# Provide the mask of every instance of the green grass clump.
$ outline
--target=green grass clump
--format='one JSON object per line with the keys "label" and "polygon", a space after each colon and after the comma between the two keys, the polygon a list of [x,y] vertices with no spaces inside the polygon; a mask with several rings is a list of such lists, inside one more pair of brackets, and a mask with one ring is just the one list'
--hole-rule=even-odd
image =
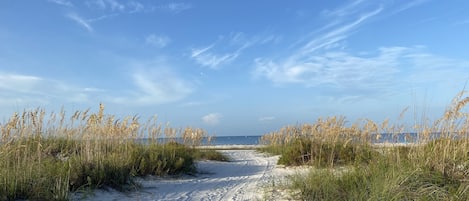
{"label": "green grass clump", "polygon": [[306,177],[302,176],[293,177],[292,188],[300,191],[299,198],[303,200],[397,200],[465,200],[469,199],[467,191],[468,183],[447,177],[440,172],[435,170],[419,168],[415,169],[410,165],[398,166],[394,163],[389,163],[384,157],[377,162],[364,166],[355,166],[349,167],[341,172],[339,169],[328,169],[312,170]]}
{"label": "green grass clump", "polygon": [[193,149],[189,149],[187,146],[180,144],[174,143],[170,143],[166,145],[151,145],[148,147],[140,147],[134,150],[132,153],[133,174],[138,176],[153,175],[157,175],[159,176],[171,174],[177,174],[182,172],[187,173],[191,173],[195,172]]}
{"label": "green grass clump", "polygon": [[266,134],[262,139],[266,147],[261,150],[280,155],[279,163],[287,165],[307,165],[314,167],[308,175],[295,176],[292,180],[292,186],[293,192],[298,192],[297,198],[301,200],[469,200],[469,113],[464,112],[464,108],[469,102],[469,97],[463,98],[464,92],[458,94],[441,118],[431,124],[417,125],[410,126],[417,134],[418,141],[412,145],[386,146],[373,144],[372,139],[380,139],[382,133],[391,133],[402,134],[406,128],[401,125],[390,125],[387,120],[380,124],[367,120],[346,126],[344,118],[331,117],[324,120],[320,119],[315,123],[292,127],[288,126],[283,128],[276,132]]}
{"label": "green grass clump", "polygon": [[339,165],[347,165],[353,163],[368,163],[376,153],[370,146],[350,144],[349,145],[345,145],[339,142],[332,143],[320,142],[315,141],[305,138],[300,138],[293,141],[292,143],[284,145],[281,150],[280,157],[278,163],[289,166],[304,165],[313,165],[317,167],[324,167],[329,166],[331,167]]}
{"label": "green grass clump", "polygon": [[230,161],[230,158],[218,151],[213,149],[195,149],[193,155],[196,160],[205,160],[222,161],[226,161],[226,162]]}
{"label": "green grass clump", "polygon": [[[361,130],[355,126],[349,128],[345,126],[345,118],[341,117],[339,118],[334,117],[324,120],[320,119],[314,124],[305,124],[301,126],[293,127],[288,126],[281,129],[280,131],[264,135],[261,140],[265,146],[259,150],[280,155],[279,164],[289,165],[311,165],[319,167],[333,167],[339,165],[347,165],[353,163],[366,163],[370,161],[374,155],[378,154],[369,144],[370,139],[363,137],[369,133]],[[368,122],[365,126],[375,125]]]}
{"label": "green grass clump", "polygon": [[[193,145],[197,143],[207,133],[200,129],[187,128],[183,130],[167,127],[163,129],[156,122],[156,118],[150,120],[145,124],[140,124],[137,117],[127,117],[122,120],[116,119],[113,115],[104,115],[104,106],[100,105],[99,111],[95,113],[77,111],[71,117],[67,118],[64,111],[58,114],[53,113],[46,118],[44,110],[25,111],[21,114],[15,113],[6,123],[0,124],[1,137],[0,142],[0,200],[68,200],[72,192],[100,188],[114,188],[118,190],[125,190],[134,185],[132,177],[151,175],[169,175],[195,172],[195,157]],[[157,139],[163,135],[171,139],[178,135],[182,135],[191,143],[186,145],[174,143],[159,144]],[[139,143],[134,139],[149,138],[149,144]]]}

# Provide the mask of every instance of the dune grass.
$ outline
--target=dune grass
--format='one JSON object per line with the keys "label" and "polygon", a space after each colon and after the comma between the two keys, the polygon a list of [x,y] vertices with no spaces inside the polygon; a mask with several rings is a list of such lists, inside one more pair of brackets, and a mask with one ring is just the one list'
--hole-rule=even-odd
{"label": "dune grass", "polygon": [[205,160],[222,161],[229,162],[231,159],[217,150],[211,149],[195,149],[193,154],[192,154],[195,159],[198,160]]}
{"label": "dune grass", "polygon": [[[294,127],[292,126],[283,127],[280,131],[267,134],[261,137],[261,144],[268,145],[259,150],[281,155],[278,163],[286,165],[313,165],[319,167],[334,167],[338,165],[347,165],[353,163],[368,163],[377,153],[372,147],[370,143],[370,139],[364,136],[370,135],[371,131],[364,131],[355,125],[351,127],[345,127],[345,117],[332,117],[324,120],[320,119],[314,124],[306,124]],[[369,126],[373,123],[369,120],[365,126]]]}
{"label": "dune grass", "polygon": [[[126,117],[121,120],[111,115],[104,114],[104,106],[100,105],[99,110],[95,113],[88,111],[78,111],[67,117],[64,111],[47,115],[44,110],[38,109],[31,111],[26,111],[20,114],[16,113],[6,122],[0,125],[1,136],[0,147],[0,200],[16,200],[20,199],[35,200],[68,200],[72,191],[80,191],[98,188],[114,188],[120,190],[125,190],[134,185],[132,178],[136,176],[181,174],[195,172],[194,160],[205,156],[196,151],[193,146],[199,144],[202,137],[207,135],[205,131],[191,128],[177,129],[168,126],[164,127],[157,123],[155,117],[142,124],[136,116]],[[167,143],[158,143],[158,138],[163,136],[173,140],[176,136],[182,136],[185,144],[179,144],[174,141]],[[147,138],[149,143],[140,143],[136,141],[140,138]],[[216,155],[212,153],[205,155]]]}
{"label": "dune grass", "polygon": [[294,192],[299,192],[297,198],[301,200],[469,200],[469,114],[464,112],[466,104],[469,103],[469,97],[463,97],[465,92],[461,92],[455,98],[442,117],[431,124],[411,125],[418,138],[413,145],[393,146],[379,146],[372,144],[373,140],[379,140],[384,133],[399,135],[404,135],[405,126],[399,125],[389,125],[388,121],[379,124],[369,120],[347,125],[344,117],[332,117],[325,119],[319,119],[316,123],[285,127],[276,132],[267,134],[262,137],[262,141],[267,146],[262,150],[281,155],[279,163],[287,165],[305,165],[314,167],[307,176],[301,175],[293,177],[291,187]]}

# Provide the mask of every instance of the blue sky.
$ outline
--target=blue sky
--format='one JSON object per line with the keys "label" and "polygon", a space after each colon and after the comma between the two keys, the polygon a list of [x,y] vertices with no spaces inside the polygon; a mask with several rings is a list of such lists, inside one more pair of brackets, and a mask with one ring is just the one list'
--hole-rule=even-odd
{"label": "blue sky", "polygon": [[365,117],[380,122],[385,119],[396,120],[406,107],[410,108],[403,123],[411,124],[423,115],[430,119],[441,115],[445,108],[469,79],[469,47],[468,43],[469,25],[469,2],[464,0],[441,1],[433,0],[270,1],[218,1],[212,0],[194,1],[94,0],[1,0],[0,5],[0,116],[4,122],[13,112],[38,107],[57,112],[63,106],[68,113],[89,108],[96,110],[100,102],[105,103],[107,112],[118,116],[139,115],[143,120],[157,114],[161,123],[169,122],[173,126],[190,126],[204,128],[214,135],[260,135],[290,124],[313,122],[319,117],[342,115],[352,122]]}

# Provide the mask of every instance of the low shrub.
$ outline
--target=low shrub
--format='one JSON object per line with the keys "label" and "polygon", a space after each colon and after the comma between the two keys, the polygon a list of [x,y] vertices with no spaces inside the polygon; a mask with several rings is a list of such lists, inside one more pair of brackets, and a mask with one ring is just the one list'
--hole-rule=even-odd
{"label": "low shrub", "polygon": [[169,143],[165,145],[150,145],[147,147],[140,147],[134,150],[132,154],[133,173],[137,176],[156,175],[160,176],[170,174],[189,173],[193,173],[195,170],[194,162],[194,158],[192,154],[192,150],[183,145],[175,143]]}
{"label": "low shrub", "polygon": [[229,160],[231,159],[222,153],[216,150],[210,149],[195,149],[192,151],[194,151],[193,155],[196,161],[197,160],[205,160],[222,161],[231,161]]}
{"label": "low shrub", "polygon": [[[116,120],[114,116],[104,114],[104,106],[100,105],[99,112],[90,114],[88,110],[83,112],[79,111],[75,112],[72,117],[66,118],[63,111],[58,114],[52,113],[46,120],[44,111],[40,109],[32,111],[26,111],[21,114],[15,113],[9,121],[0,124],[0,201],[7,200],[68,200],[71,191],[84,190],[91,190],[97,188],[113,188],[119,190],[126,190],[128,185],[133,185],[133,177],[137,176],[193,173],[195,169],[194,160],[195,155],[193,149],[189,146],[171,142],[164,144],[158,144],[158,137],[163,133],[168,137],[175,137],[182,129],[167,128],[163,129],[151,120],[141,126],[137,117],[127,117],[122,120]],[[149,143],[138,143],[137,138],[141,139],[143,134],[150,137]],[[203,130],[195,129],[198,133],[205,134]],[[194,130],[186,128],[187,132]],[[68,119],[69,125],[64,122]]]}
{"label": "low shrub", "polygon": [[320,142],[306,138],[298,138],[292,142],[276,148],[264,148],[263,151],[267,151],[274,150],[274,153],[280,153],[280,157],[278,163],[281,164],[290,166],[303,165],[309,164],[319,167],[343,165],[354,163],[366,163],[370,161],[374,155],[379,154],[368,145],[362,143],[362,145],[355,143],[346,144],[338,142]]}
{"label": "low shrub", "polygon": [[303,200],[389,200],[466,200],[469,198],[468,189],[469,185],[458,180],[454,180],[447,177],[437,171],[421,168],[415,168],[411,166],[397,166],[389,162],[384,157],[379,160],[364,166],[351,166],[346,170],[339,171],[338,169],[320,169],[313,170],[306,176],[297,176],[292,179],[292,188],[297,190],[299,193],[297,198]]}

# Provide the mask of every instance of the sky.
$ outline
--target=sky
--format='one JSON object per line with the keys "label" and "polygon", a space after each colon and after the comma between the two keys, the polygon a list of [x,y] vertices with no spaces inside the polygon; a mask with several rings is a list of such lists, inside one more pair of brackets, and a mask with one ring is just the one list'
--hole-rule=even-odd
{"label": "sky", "polygon": [[[105,105],[106,113],[121,117],[138,115],[143,121],[157,114],[159,122],[178,127],[189,126],[206,129],[211,135],[222,136],[261,135],[278,129],[284,126],[315,122],[319,117],[344,116],[351,123],[365,118],[378,122],[388,119],[405,124],[441,116],[453,97],[464,88],[469,78],[469,1],[463,0],[309,0],[287,1],[260,0],[256,1],[212,0],[187,1],[126,0],[0,0],[0,121],[5,122],[13,113],[40,107],[49,112],[58,111],[62,108],[71,115],[74,111],[90,109],[96,112],[101,102]],[[399,119],[399,115],[407,108],[405,119]]]}

